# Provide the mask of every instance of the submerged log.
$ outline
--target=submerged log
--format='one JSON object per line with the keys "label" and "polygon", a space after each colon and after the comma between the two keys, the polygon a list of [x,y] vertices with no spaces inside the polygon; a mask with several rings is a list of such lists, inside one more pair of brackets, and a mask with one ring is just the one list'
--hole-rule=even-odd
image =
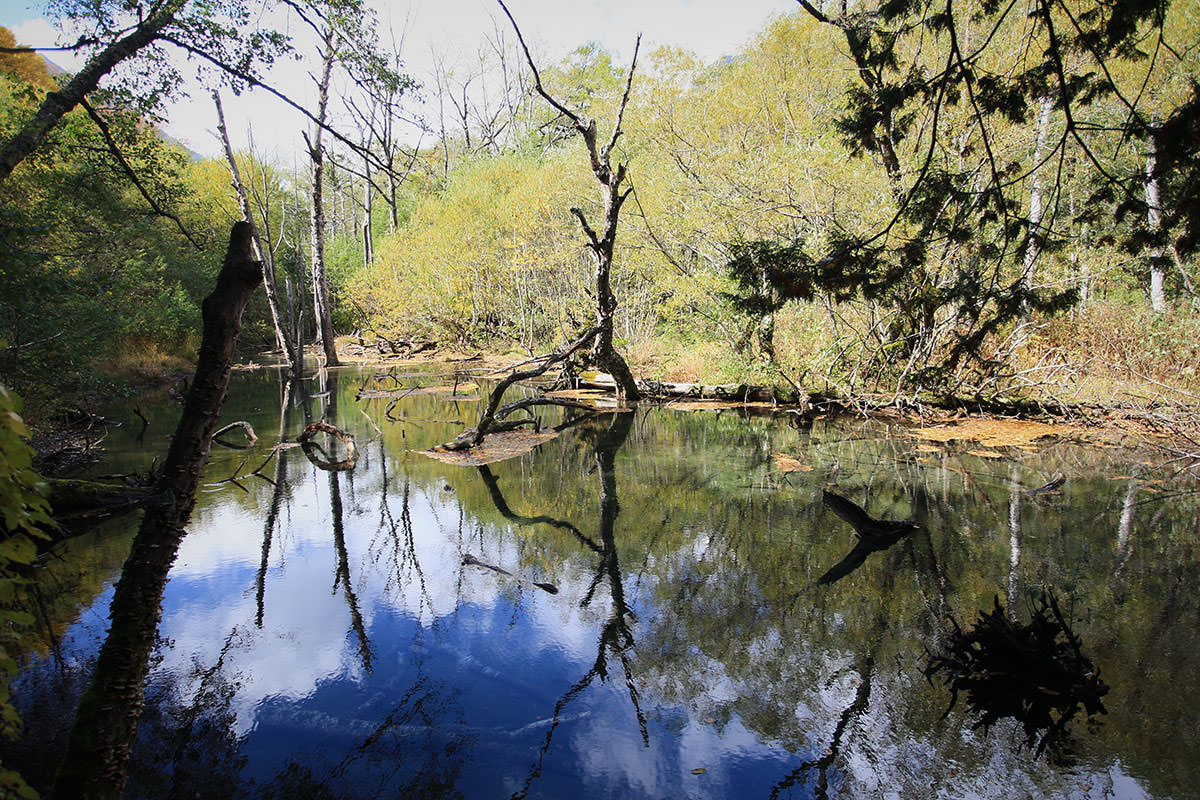
{"label": "submerged log", "polygon": [[118,798],[125,783],[127,764],[140,719],[150,655],[158,630],[163,590],[191,514],[221,406],[225,398],[245,307],[261,279],[261,268],[251,255],[250,225],[240,221],[233,226],[227,253],[214,290],[202,303],[203,335],[195,375],[159,480],[116,587],[110,608],[111,628],[97,658],[90,685],[81,698],[51,793],[54,798]]}
{"label": "submerged log", "polygon": [[51,478],[46,480],[48,488],[47,498],[50,502],[53,518],[58,522],[73,522],[88,518],[99,518],[131,509],[148,501],[155,494],[150,486],[139,486],[113,482],[62,478]]}

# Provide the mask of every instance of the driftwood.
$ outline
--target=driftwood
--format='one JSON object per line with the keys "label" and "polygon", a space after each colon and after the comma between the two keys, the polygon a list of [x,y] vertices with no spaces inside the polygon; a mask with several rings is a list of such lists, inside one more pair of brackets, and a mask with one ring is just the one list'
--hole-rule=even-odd
{"label": "driftwood", "polygon": [[[519,401],[504,408],[508,409],[501,414],[500,404],[507,389],[515,383],[542,375],[552,366],[565,360],[597,337],[601,332],[601,327],[594,327],[562,351],[533,359],[539,366],[526,370],[513,372],[499,383],[490,394],[487,406],[476,427],[466,431],[450,442],[440,445],[434,449],[454,451],[468,449],[479,444],[489,432],[514,429],[533,421],[502,422],[504,416],[519,407],[527,407],[533,403],[523,404]],[[560,401],[544,399],[541,404],[566,404]]]}
{"label": "driftwood", "polygon": [[430,340],[394,340],[373,331],[374,341],[367,341],[360,335],[357,342],[348,344],[344,348],[348,355],[363,355],[372,351],[382,358],[407,358],[438,348],[438,342]]}
{"label": "driftwood", "polygon": [[[257,437],[250,423],[246,421],[237,421],[225,426],[213,434],[213,443],[234,449],[250,449],[257,441]],[[224,440],[222,436],[235,429],[241,429],[248,440],[246,444],[237,444]]]}
{"label": "driftwood", "polygon": [[[308,425],[297,438],[310,462],[319,468],[328,471],[349,471],[354,469],[357,459],[357,450],[354,436],[332,424],[324,421],[319,421]],[[320,448],[316,443],[311,441],[312,437],[319,432],[323,432],[333,436],[341,441],[346,450],[346,457],[338,461],[326,458],[319,458],[317,452]]]}

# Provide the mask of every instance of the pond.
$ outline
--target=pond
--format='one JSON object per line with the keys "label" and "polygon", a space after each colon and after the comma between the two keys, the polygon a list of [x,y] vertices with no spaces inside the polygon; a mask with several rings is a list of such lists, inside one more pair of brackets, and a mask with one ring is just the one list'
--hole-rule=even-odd
{"label": "pond", "polygon": [[[1200,796],[1200,498],[1195,482],[1157,463],[1153,453],[1062,437],[1032,447],[924,442],[899,422],[820,419],[651,407],[620,413],[542,412],[560,435],[518,458],[482,467],[445,465],[418,452],[460,433],[480,413],[474,387],[398,369],[348,368],[321,373],[294,392],[271,370],[236,372],[221,422],[248,420],[260,438],[251,449],[215,447],[195,511],[169,577],[125,796],[133,798],[352,798],[975,797],[1176,798]],[[138,522],[127,514],[63,544],[48,563],[36,595],[39,645],[25,656],[13,693],[27,728],[21,741],[3,744],[4,761],[45,792],[107,628],[107,607]],[[954,706],[942,675],[925,676],[930,657],[999,603],[1011,619],[1026,620],[1051,595],[1107,688],[1104,716],[1076,715],[1066,734],[1040,754],[1018,721],[1002,716],[985,731],[963,692]],[[164,396],[141,437],[133,423],[109,434],[107,471],[144,470],[165,448],[178,408]],[[311,449],[271,449],[321,418],[355,435],[359,457],[351,470],[321,470]],[[849,523],[859,506],[875,520],[914,520],[886,540],[857,537]]]}

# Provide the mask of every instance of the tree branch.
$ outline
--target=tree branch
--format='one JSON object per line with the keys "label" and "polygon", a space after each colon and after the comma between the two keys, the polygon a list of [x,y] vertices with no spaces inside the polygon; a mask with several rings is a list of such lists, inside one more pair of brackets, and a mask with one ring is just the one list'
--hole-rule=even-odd
{"label": "tree branch", "polygon": [[545,90],[541,77],[518,25],[503,0],[496,0],[512,24],[535,80],[535,89],[551,106],[572,121],[573,125],[582,133],[586,134],[587,127],[581,118],[558,101]]}
{"label": "tree branch", "polygon": [[163,208],[159,204],[151,195],[138,176],[132,166],[121,152],[107,124],[85,98],[81,98],[79,103],[98,128],[108,148],[108,152],[112,154],[125,174],[135,186],[143,198],[148,203],[155,214],[170,220],[174,222],[179,231],[196,250],[203,251],[204,247],[191,235],[177,215]]}

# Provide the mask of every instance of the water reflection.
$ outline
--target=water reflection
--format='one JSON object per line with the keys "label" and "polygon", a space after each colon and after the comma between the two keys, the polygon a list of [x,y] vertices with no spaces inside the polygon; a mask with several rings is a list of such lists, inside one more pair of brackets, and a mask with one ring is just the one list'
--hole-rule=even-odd
{"label": "water reflection", "polygon": [[1027,624],[1016,623],[1017,609],[1009,608],[1007,615],[996,597],[993,611],[980,613],[977,622],[967,631],[952,619],[953,631],[942,651],[931,653],[923,674],[928,678],[940,677],[952,694],[947,714],[951,713],[961,692],[976,719],[973,727],[986,733],[1002,719],[1011,719],[1021,723],[1027,745],[1039,755],[1049,746],[1060,751],[1066,746],[1070,723],[1082,710],[1091,726],[1098,724],[1097,715],[1108,713],[1101,700],[1110,690],[1089,657],[1084,654],[1081,640],[1065,617],[1053,592],[1046,592],[1037,599]]}
{"label": "water reflection", "polygon": [[877,520],[868,515],[865,510],[845,497],[829,491],[822,491],[823,504],[853,528],[857,538],[854,548],[840,561],[818,579],[818,584],[835,583],[863,565],[870,554],[887,550],[918,528],[911,520]]}
{"label": "water reflection", "polygon": [[[163,622],[147,689],[147,711],[132,762],[129,796],[166,797],[193,787],[205,796],[459,797],[868,796],[1186,796],[1195,782],[1196,679],[1190,665],[1200,651],[1195,594],[1200,588],[1200,557],[1192,547],[1200,502],[1187,485],[1140,477],[1113,452],[1067,446],[991,460],[949,448],[925,454],[891,427],[817,420],[802,432],[777,419],[654,410],[562,418],[568,432],[520,459],[475,469],[448,467],[413,452],[450,439],[475,412],[429,393],[371,397],[361,390],[371,376],[347,370],[312,376],[309,402],[298,385],[245,374],[231,393],[228,414],[289,443],[309,423],[323,420],[356,437],[359,453],[353,470],[329,472],[285,446],[246,488],[212,484],[202,496],[163,597]],[[1111,684],[1109,725],[1080,737],[1071,768],[1031,757],[1019,723],[1000,719],[985,740],[968,708],[943,717],[949,694],[920,677],[926,652],[948,641],[945,620],[970,618],[1015,586],[1021,598],[1043,587],[1056,587],[1082,641]],[[97,576],[83,588],[44,594],[58,645],[32,657],[17,689],[33,722],[69,717],[78,680],[93,660],[111,590],[96,544],[62,554],[62,568]],[[920,526],[833,580],[818,584],[847,554],[825,491],[863,502],[874,520],[913,519]],[[53,760],[57,734],[33,726],[22,757],[6,746],[5,764]],[[772,456],[783,451],[814,467],[781,479]],[[246,453],[215,452],[210,474],[226,477]],[[1060,471],[1070,476],[1057,493],[1019,492]],[[265,463],[275,443],[265,436],[250,463]]]}

